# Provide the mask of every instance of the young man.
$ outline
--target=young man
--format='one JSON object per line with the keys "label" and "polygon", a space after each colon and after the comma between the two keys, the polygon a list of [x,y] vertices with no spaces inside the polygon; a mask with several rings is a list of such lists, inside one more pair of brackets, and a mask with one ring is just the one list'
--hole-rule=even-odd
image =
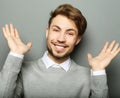
{"label": "young man", "polygon": [[23,58],[25,54],[25,53],[29,51],[32,45],[31,41],[27,44],[24,44],[21,40],[18,33],[17,29],[14,28],[12,24],[3,27],[3,31],[4,35],[8,42],[8,45],[10,49],[10,53],[9,53],[3,68],[0,73],[0,98],[56,98],[107,98],[108,96],[108,91],[107,80],[106,76],[105,69],[116,55],[120,53],[120,49],[119,44],[114,41],[109,44],[106,42],[103,49],[100,54],[96,57],[93,58],[91,54],[88,54],[88,59],[91,69],[87,68],[86,68],[75,63],[70,57],[71,52],[73,51],[75,46],[79,43],[87,26],[87,23],[85,18],[79,10],[68,4],[65,4],[61,5],[52,12],[48,24],[46,31],[47,46],[47,50],[43,56],[43,57],[37,60],[23,63]]}

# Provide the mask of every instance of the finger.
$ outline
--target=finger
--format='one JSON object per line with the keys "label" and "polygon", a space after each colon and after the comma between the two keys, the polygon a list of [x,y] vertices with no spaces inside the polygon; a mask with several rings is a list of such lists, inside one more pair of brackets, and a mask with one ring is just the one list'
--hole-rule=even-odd
{"label": "finger", "polygon": [[9,27],[6,23],[5,28],[5,29],[7,36],[10,36]]}
{"label": "finger", "polygon": [[3,26],[2,30],[5,38],[7,39],[7,36],[5,28]]}
{"label": "finger", "polygon": [[108,47],[108,44],[110,43],[106,42],[102,50],[102,54],[104,51],[105,53]]}
{"label": "finger", "polygon": [[27,46],[29,50],[32,46],[32,43],[30,42],[29,43],[28,41]]}
{"label": "finger", "polygon": [[120,52],[120,47],[119,47],[114,54],[115,56],[119,54]]}
{"label": "finger", "polygon": [[87,56],[89,61],[93,58],[91,54],[89,52]]}
{"label": "finger", "polygon": [[14,29],[13,25],[11,23],[10,26],[10,31],[12,36],[15,36]]}
{"label": "finger", "polygon": [[117,52],[116,51],[119,47],[119,43],[116,43],[111,53]]}
{"label": "finger", "polygon": [[116,40],[112,41],[107,50],[109,52],[113,49],[115,42],[115,41]]}
{"label": "finger", "polygon": [[18,32],[18,31],[15,27],[15,37],[19,39],[20,39]]}

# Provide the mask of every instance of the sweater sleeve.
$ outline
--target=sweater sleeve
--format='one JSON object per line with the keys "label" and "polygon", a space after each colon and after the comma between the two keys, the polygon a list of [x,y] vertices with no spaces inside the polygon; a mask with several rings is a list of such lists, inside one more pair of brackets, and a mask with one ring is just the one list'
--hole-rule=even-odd
{"label": "sweater sleeve", "polygon": [[16,86],[16,82],[18,75],[18,74],[20,71],[23,59],[10,55],[8,55],[8,56],[1,71],[0,72],[0,98],[13,98],[14,93]]}
{"label": "sweater sleeve", "polygon": [[17,79],[16,83],[16,87],[14,93],[14,98],[24,98],[23,86],[22,73],[20,72]]}
{"label": "sweater sleeve", "polygon": [[92,76],[91,79],[91,94],[90,98],[110,98],[108,96],[108,92],[107,79],[106,75],[101,75],[97,76]]}

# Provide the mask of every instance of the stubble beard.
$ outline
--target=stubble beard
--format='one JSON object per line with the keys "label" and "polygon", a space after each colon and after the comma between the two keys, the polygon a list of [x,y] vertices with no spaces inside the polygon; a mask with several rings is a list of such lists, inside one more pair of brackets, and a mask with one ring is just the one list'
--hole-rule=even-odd
{"label": "stubble beard", "polygon": [[[64,54],[60,56],[55,55],[52,50],[53,49],[51,49],[47,46],[48,53],[55,59],[60,59],[58,60],[63,59],[70,57],[71,52],[69,53]],[[59,55],[59,52],[58,53]]]}

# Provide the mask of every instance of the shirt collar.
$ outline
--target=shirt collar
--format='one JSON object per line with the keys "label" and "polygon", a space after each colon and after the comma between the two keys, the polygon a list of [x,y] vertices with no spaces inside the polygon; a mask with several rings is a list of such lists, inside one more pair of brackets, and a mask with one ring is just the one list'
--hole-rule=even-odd
{"label": "shirt collar", "polygon": [[47,54],[48,54],[48,51],[46,51],[43,56],[42,59],[42,60],[44,63],[47,69],[53,66],[53,65],[57,65],[64,69],[66,71],[68,71],[70,67],[71,61],[71,59],[69,57],[67,60],[60,64],[55,63],[54,61],[49,58]]}

